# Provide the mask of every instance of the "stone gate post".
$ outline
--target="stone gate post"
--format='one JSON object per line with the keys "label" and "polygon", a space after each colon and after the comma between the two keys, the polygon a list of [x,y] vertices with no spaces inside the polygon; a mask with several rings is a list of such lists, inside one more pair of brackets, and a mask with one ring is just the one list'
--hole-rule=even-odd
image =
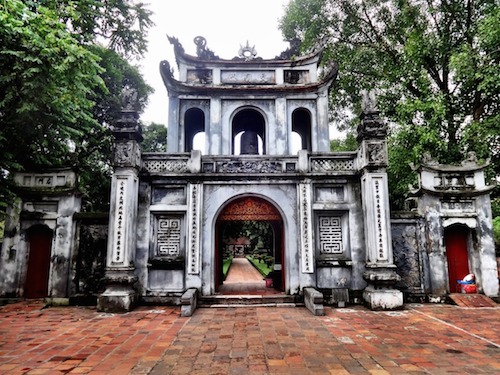
{"label": "stone gate post", "polygon": [[393,287],[400,278],[395,271],[396,267],[393,259],[387,174],[386,170],[388,159],[386,139],[387,129],[385,123],[380,119],[379,114],[375,106],[375,99],[373,93],[364,93],[363,98],[363,110],[357,136],[359,144],[358,153],[359,168],[361,172],[361,187],[364,215],[366,258],[365,271],[362,276],[368,284],[363,293],[364,302],[373,310],[386,309],[396,309],[403,305],[403,293]]}
{"label": "stone gate post", "polygon": [[135,307],[138,297],[134,288],[137,278],[134,265],[136,242],[138,191],[139,182],[138,178],[141,162],[141,153],[139,144],[142,140],[142,130],[138,120],[138,114],[136,108],[136,93],[126,87],[123,94],[123,108],[121,112],[121,117],[112,128],[114,139],[113,171],[110,201],[109,229],[105,279],[106,290],[98,297],[97,310],[111,312],[124,312],[129,311]]}

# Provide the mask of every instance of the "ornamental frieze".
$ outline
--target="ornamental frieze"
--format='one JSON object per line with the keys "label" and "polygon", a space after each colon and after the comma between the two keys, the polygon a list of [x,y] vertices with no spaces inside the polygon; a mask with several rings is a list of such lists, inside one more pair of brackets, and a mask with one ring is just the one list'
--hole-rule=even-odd
{"label": "ornamental frieze", "polygon": [[279,173],[283,172],[281,162],[263,161],[229,161],[217,163],[217,171],[227,173]]}

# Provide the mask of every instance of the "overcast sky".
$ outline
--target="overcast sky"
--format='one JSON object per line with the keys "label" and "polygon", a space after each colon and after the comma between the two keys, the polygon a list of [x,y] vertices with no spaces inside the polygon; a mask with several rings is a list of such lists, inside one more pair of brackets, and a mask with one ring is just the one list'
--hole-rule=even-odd
{"label": "overcast sky", "polygon": [[237,56],[239,48],[248,42],[250,46],[255,46],[259,57],[265,58],[272,58],[288,48],[289,44],[283,40],[281,33],[278,29],[278,21],[284,13],[284,7],[290,0],[148,0],[144,1],[149,4],[149,9],[154,13],[153,18],[155,25],[149,32],[149,40],[148,53],[140,63],[143,74],[148,84],[155,88],[155,93],[150,96],[149,105],[141,117],[144,123],[155,122],[167,125],[167,107],[168,97],[159,72],[160,61],[167,60],[174,69],[174,74],[177,78],[177,69],[172,46],[169,42],[166,35],[177,37],[187,53],[192,55],[196,55],[195,45],[192,40],[199,35],[206,38],[208,48],[221,58],[230,59]]}

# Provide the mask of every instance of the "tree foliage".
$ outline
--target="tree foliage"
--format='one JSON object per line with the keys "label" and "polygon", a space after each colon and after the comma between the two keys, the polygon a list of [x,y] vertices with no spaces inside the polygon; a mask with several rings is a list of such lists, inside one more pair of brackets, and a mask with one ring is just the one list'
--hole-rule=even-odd
{"label": "tree foliage", "polygon": [[400,195],[393,201],[400,202],[407,183],[411,180],[408,163],[418,163],[424,150],[429,150],[441,163],[455,163],[463,159],[467,151],[475,151],[481,160],[491,158],[495,174],[500,174],[500,119],[499,115],[500,75],[499,65],[500,53],[500,5],[494,0],[468,1],[448,0],[291,0],[280,25],[284,35],[289,40],[297,38],[302,41],[301,49],[305,50],[318,46],[325,47],[323,61],[336,60],[339,65],[339,77],[336,90],[331,91],[331,119],[342,128],[353,127],[352,118],[345,113],[360,113],[360,93],[362,89],[375,89],[378,95],[380,109],[391,125],[390,167],[391,191]]}
{"label": "tree foliage", "polygon": [[[0,54],[0,147],[2,151],[0,158],[0,205],[6,205],[12,192],[10,178],[13,171],[63,166],[78,166],[82,172],[84,193],[86,184],[91,187],[99,179],[91,176],[94,172],[105,173],[110,153],[108,124],[117,119],[121,92],[124,81],[131,82],[138,92],[142,109],[151,90],[145,83],[136,68],[130,65],[124,57],[139,57],[145,50],[146,29],[151,25],[150,14],[141,3],[125,0],[101,1],[9,0],[0,3],[0,40],[2,47]],[[108,42],[109,48],[101,47],[96,41]]]}
{"label": "tree foliage", "polygon": [[141,148],[143,152],[167,152],[167,146],[166,142],[167,138],[167,128],[165,125],[156,123],[151,123],[143,128],[143,137],[144,139],[141,144]]}

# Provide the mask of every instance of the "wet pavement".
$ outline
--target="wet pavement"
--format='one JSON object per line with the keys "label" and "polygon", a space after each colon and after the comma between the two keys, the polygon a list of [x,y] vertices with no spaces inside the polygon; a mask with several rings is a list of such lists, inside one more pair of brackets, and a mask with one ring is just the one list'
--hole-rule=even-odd
{"label": "wet pavement", "polygon": [[192,318],[181,318],[179,307],[140,307],[127,314],[104,314],[91,307],[45,307],[40,300],[12,304],[0,307],[0,374],[269,374],[500,374],[500,308],[463,308],[458,306],[429,304],[421,305],[413,304],[405,305],[405,310],[389,312],[374,312],[360,306],[349,306],[345,308],[325,308],[326,316],[315,317],[304,307],[255,307],[203,308],[196,310]]}

